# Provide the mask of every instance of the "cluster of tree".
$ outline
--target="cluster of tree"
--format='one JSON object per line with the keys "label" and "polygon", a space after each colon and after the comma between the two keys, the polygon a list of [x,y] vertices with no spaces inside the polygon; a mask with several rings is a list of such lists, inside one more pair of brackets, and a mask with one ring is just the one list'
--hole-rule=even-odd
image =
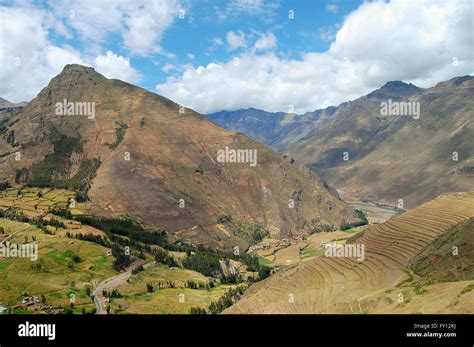
{"label": "cluster of tree", "polygon": [[334,231],[334,226],[330,224],[322,224],[324,225],[320,225],[314,226],[312,227],[311,234],[324,232],[330,232]]}
{"label": "cluster of tree", "polygon": [[219,258],[215,255],[209,252],[201,251],[195,251],[194,254],[186,256],[182,263],[185,268],[199,272],[205,276],[214,277],[219,276],[221,268],[220,267]]}
{"label": "cluster of tree", "polygon": [[158,263],[164,264],[171,268],[172,267],[179,267],[179,264],[175,261],[174,257],[170,255],[167,251],[163,250],[159,250],[155,251],[155,261]]}
{"label": "cluster of tree", "polygon": [[116,289],[114,289],[110,292],[108,292],[104,290],[102,294],[103,294],[104,297],[113,298],[121,298],[124,296]]}
{"label": "cluster of tree", "polygon": [[85,216],[76,216],[74,219],[82,223],[112,234],[123,236],[135,241],[147,244],[158,244],[164,240],[167,232],[161,231],[147,231],[139,224],[130,219],[120,218],[103,218],[83,215]]}
{"label": "cluster of tree", "polygon": [[125,250],[119,246],[114,244],[112,247],[112,254],[115,259],[113,266],[115,270],[119,271],[124,269],[130,265],[132,261],[130,255],[126,254]]}
{"label": "cluster of tree", "polygon": [[37,219],[29,218],[22,213],[24,212],[18,211],[15,207],[11,207],[4,211],[0,211],[0,218],[4,218],[18,221],[24,223],[28,223],[36,226],[40,229],[46,234],[54,234],[45,226],[49,225],[57,228],[62,228],[66,229],[66,226],[62,222],[58,220],[53,218],[49,220],[45,220],[41,218]]}
{"label": "cluster of tree", "polygon": [[239,300],[240,295],[241,295],[245,292],[245,288],[241,286],[238,287],[229,289],[218,301],[214,302],[211,303],[208,308],[208,312],[212,314],[217,314],[222,312],[227,308],[231,306],[237,300]]}
{"label": "cluster of tree", "polygon": [[67,177],[70,168],[72,164],[70,158],[73,152],[82,152],[82,142],[80,138],[70,137],[61,133],[55,129],[51,129],[50,136],[50,140],[53,145],[53,151],[45,156],[44,160],[34,165],[31,169],[32,173],[31,177],[28,181],[28,185],[42,188],[43,187],[56,187],[56,177]]}
{"label": "cluster of tree", "polygon": [[56,219],[52,218],[49,220],[44,220],[42,219],[41,218],[40,223],[42,223],[45,225],[49,225],[55,227],[56,229],[61,228],[66,229],[66,227],[64,223]]}
{"label": "cluster of tree", "polygon": [[110,149],[114,149],[122,142],[126,132],[128,128],[128,125],[125,123],[116,123],[120,126],[119,127],[115,129],[116,137],[116,138],[115,142],[111,144],[107,144]]}
{"label": "cluster of tree", "polygon": [[50,134],[50,140],[53,145],[53,151],[45,156],[44,160],[32,166],[31,171],[25,168],[20,169],[16,174],[15,180],[18,184],[21,181],[27,181],[27,185],[31,187],[67,189],[76,191],[78,201],[87,201],[87,192],[90,187],[90,183],[95,176],[97,170],[100,165],[100,160],[93,158],[88,158],[81,161],[78,172],[73,177],[69,177],[69,172],[72,165],[71,156],[73,152],[80,153],[83,151],[83,142],[80,137],[72,137],[62,134],[56,129],[51,129]]}
{"label": "cluster of tree", "polygon": [[53,218],[49,220],[45,220],[41,218],[36,220],[31,219],[30,218],[28,222],[36,226],[40,229],[46,234],[48,234],[52,235],[53,233],[47,227],[48,225],[51,226],[55,227],[56,229],[61,228],[66,229],[66,226],[60,221]]}
{"label": "cluster of tree", "polygon": [[17,220],[15,221],[26,223],[30,221],[30,219],[23,214],[24,213],[20,211],[15,207],[9,207],[8,209],[4,210],[0,210],[0,218],[4,218],[12,220]]}
{"label": "cluster of tree", "polygon": [[[187,255],[182,264],[185,268],[190,269],[211,277],[220,278],[222,283],[239,283],[242,279],[237,275],[222,275],[219,260],[228,259],[232,259],[244,263],[249,271],[258,272],[258,276],[255,280],[261,280],[267,277],[271,274],[271,269],[265,266],[259,264],[258,257],[247,254],[237,255],[230,251],[213,249],[210,249],[200,245],[196,247],[186,243],[181,243],[173,244],[167,241],[165,231],[147,231],[138,223],[130,218],[118,218],[112,219],[89,216],[76,216],[74,219],[84,224],[92,226],[107,233],[108,238],[116,245],[129,246],[141,251],[146,251],[155,254],[155,262],[167,265],[170,267],[181,267],[176,261],[167,251],[171,251],[186,252]],[[97,243],[107,247],[111,247],[110,243],[101,237],[92,235],[79,235],[80,238]],[[153,251],[149,245],[160,245],[164,250]],[[57,214],[64,215],[70,213],[68,210],[60,210]]]}
{"label": "cluster of tree", "polygon": [[341,230],[347,230],[352,228],[361,226],[369,224],[368,223],[366,216],[363,211],[356,209],[354,211],[356,215],[360,220],[352,223],[342,223],[340,227]]}
{"label": "cluster of tree", "polygon": [[185,285],[185,287],[192,289],[209,289],[209,284],[207,283],[197,282],[190,280],[188,280]]}
{"label": "cluster of tree", "polygon": [[104,237],[100,235],[89,234],[85,234],[79,233],[74,235],[70,234],[72,233],[66,232],[66,236],[70,238],[76,238],[80,240],[92,242],[98,244],[107,248],[111,248],[112,247],[111,243],[107,241]]}
{"label": "cluster of tree", "polygon": [[70,210],[69,210],[65,208],[61,208],[56,206],[49,209],[48,212],[57,216],[63,217],[63,218],[67,219],[71,219],[73,218],[71,213]]}
{"label": "cluster of tree", "polygon": [[198,307],[191,307],[189,313],[192,314],[207,314],[207,313],[206,309],[205,309]]}
{"label": "cluster of tree", "polygon": [[240,276],[236,274],[229,274],[227,275],[221,275],[220,278],[220,282],[223,284],[233,284],[240,283],[242,280],[241,276]]}

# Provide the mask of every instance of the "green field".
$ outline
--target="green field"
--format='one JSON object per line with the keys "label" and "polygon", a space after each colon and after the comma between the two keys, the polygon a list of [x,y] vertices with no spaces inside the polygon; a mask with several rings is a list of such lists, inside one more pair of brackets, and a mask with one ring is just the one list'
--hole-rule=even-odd
{"label": "green field", "polygon": [[[123,314],[127,313],[156,314],[187,314],[192,307],[196,307],[207,308],[213,301],[217,301],[229,288],[235,287],[235,285],[219,285],[213,288],[208,289],[204,288],[196,289],[186,288],[185,285],[188,280],[203,284],[208,283],[210,279],[197,272],[189,270],[177,268],[169,268],[162,264],[153,266],[133,276],[125,283],[116,288],[123,297],[112,299],[111,306],[113,312]],[[157,283],[162,283],[163,286],[168,286],[168,281],[172,282],[175,288],[159,288]],[[151,283],[155,290],[151,293],[147,292],[146,284]]]}
{"label": "green field", "polygon": [[[44,295],[48,305],[65,307],[69,305],[69,294],[74,293],[76,297],[76,309],[80,310],[84,306],[88,312],[94,308],[93,302],[87,297],[85,289],[87,285],[92,288],[95,284],[107,277],[113,276],[116,272],[112,269],[113,257],[106,257],[108,249],[94,243],[64,237],[57,235],[49,235],[34,226],[29,226],[25,229],[25,224],[0,218],[0,225],[9,233],[20,231],[13,235],[9,242],[19,244],[26,242],[38,244],[38,261],[33,261],[29,258],[0,258],[0,303],[8,307],[20,304],[23,295],[38,296]],[[75,261],[74,256],[80,257]]]}

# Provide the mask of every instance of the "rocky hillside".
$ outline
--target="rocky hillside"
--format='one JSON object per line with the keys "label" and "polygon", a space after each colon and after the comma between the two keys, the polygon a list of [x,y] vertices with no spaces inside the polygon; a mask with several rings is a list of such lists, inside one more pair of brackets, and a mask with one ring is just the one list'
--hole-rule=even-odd
{"label": "rocky hillside", "polygon": [[[253,109],[210,114],[209,118],[228,129],[245,133],[277,150],[290,153],[297,161],[313,168],[332,186],[336,187],[344,198],[374,200],[394,206],[402,199],[404,208],[412,208],[445,192],[464,191],[474,188],[474,155],[472,138],[474,138],[474,76],[464,76],[440,83],[432,88],[424,89],[399,81],[392,81],[363,97],[337,106],[300,115],[267,112]],[[382,112],[382,103],[393,105],[398,102],[412,103],[419,108],[419,116]]]}
{"label": "rocky hillside", "polygon": [[[331,224],[337,227],[342,223],[356,220],[353,213],[325,183],[310,170],[296,164],[291,157],[281,155],[242,134],[226,131],[190,109],[185,109],[165,98],[119,80],[107,79],[90,68],[78,65],[68,65],[20,113],[10,119],[0,135],[0,181],[35,186],[65,187],[76,191],[80,199],[90,199],[90,213],[107,217],[119,217],[127,214],[139,218],[146,226],[168,230],[176,238],[220,246],[247,245],[252,241],[252,236],[227,230],[221,223],[229,214],[250,226],[262,227],[278,237],[307,232],[317,224]],[[244,158],[243,162],[234,162],[231,153],[221,161],[219,155],[226,150],[243,150],[256,155],[256,162]]]}
{"label": "rocky hillside", "polygon": [[[355,198],[381,201],[395,206],[401,198],[405,207],[412,208],[444,192],[457,191],[464,191],[474,188],[474,149],[473,145],[474,131],[474,77],[466,76],[440,83],[433,88],[423,89],[400,82],[391,82],[378,90],[338,108],[329,124],[315,136],[307,137],[291,148],[290,152],[301,162],[312,166],[332,185],[336,186],[343,193]],[[381,104],[392,102],[411,102],[419,106],[419,116],[409,115],[383,114]]]}

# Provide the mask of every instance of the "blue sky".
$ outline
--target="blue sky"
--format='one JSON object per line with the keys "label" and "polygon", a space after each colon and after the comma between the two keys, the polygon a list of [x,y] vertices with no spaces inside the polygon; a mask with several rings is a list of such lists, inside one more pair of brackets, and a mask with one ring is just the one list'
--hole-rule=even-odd
{"label": "blue sky", "polygon": [[[213,41],[218,38],[226,42],[226,33],[231,32],[242,32],[253,37],[249,39],[249,45],[254,40],[259,39],[257,33],[271,32],[278,37],[278,49],[283,56],[298,59],[302,53],[310,51],[318,51],[322,52],[328,49],[331,42],[329,36],[342,21],[345,15],[360,5],[363,1],[321,1],[307,0],[275,2],[275,6],[261,13],[257,11],[244,11],[233,14],[228,14],[224,20],[219,18],[220,11],[225,12],[231,1],[222,1],[203,0],[192,3],[192,16],[189,20],[179,21],[167,32],[162,42],[163,46],[171,53],[176,54],[176,59],[169,59],[165,57],[157,57],[161,63],[207,65],[214,61],[226,61],[246,49],[242,47],[230,52],[226,44],[214,46]],[[163,80],[168,74],[160,74],[145,60],[136,63],[151,73],[155,72],[156,77],[144,82],[147,87],[152,89],[159,78]],[[288,20],[290,10],[294,11],[296,20]],[[196,58],[191,61],[187,56],[189,52]],[[327,6],[331,6],[329,11]]]}
{"label": "blue sky", "polygon": [[402,0],[382,1],[320,0],[118,0],[111,2],[96,0],[58,0],[38,1],[0,1],[0,96],[15,102],[32,99],[67,63],[79,63],[91,66],[108,78],[118,78],[141,86],[204,113],[250,107],[279,111],[294,108],[298,113],[337,104],[365,94],[391,80],[403,80],[426,88],[454,76],[473,74],[472,1],[438,0],[429,2]]}

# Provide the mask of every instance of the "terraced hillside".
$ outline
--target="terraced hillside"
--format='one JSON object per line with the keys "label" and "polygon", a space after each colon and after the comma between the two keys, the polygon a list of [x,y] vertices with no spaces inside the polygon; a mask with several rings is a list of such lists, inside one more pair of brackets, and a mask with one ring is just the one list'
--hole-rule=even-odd
{"label": "terraced hillside", "polygon": [[[410,277],[409,270],[410,260],[420,254],[441,235],[460,222],[474,216],[474,191],[464,193],[454,193],[443,195],[421,206],[385,223],[375,225],[367,229],[364,236],[354,242],[365,246],[365,259],[359,262],[354,258],[333,257],[335,258],[322,257],[284,269],[265,281],[250,288],[242,299],[226,311],[226,313],[367,313],[373,311],[370,297],[376,294],[381,294],[390,290],[396,295],[403,294],[399,288]],[[401,305],[406,305],[402,295]],[[472,312],[472,306],[464,309]]]}

